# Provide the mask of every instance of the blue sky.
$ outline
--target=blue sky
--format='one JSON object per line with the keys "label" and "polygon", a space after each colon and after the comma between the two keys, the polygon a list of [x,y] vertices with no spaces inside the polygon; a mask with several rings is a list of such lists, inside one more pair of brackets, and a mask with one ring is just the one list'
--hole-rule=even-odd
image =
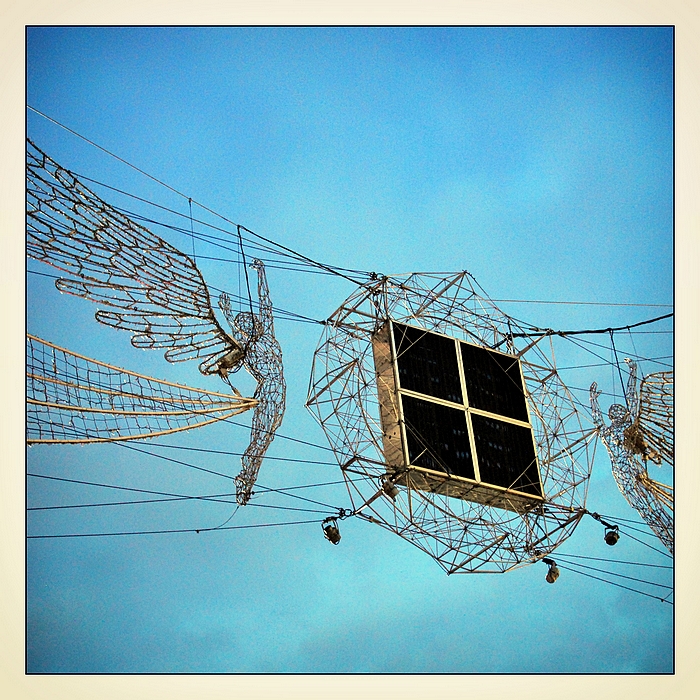
{"label": "blue sky", "polygon": [[[670,28],[308,28],[29,28],[27,32],[27,103],[229,219],[319,261],[383,273],[468,269],[494,299],[605,302],[669,306],[673,301],[673,34]],[[30,540],[27,547],[27,659],[29,672],[204,672],[667,673],[673,669],[673,607],[568,571],[549,587],[542,564],[495,576],[445,576],[429,557],[393,534],[348,518],[338,548],[324,541],[318,525],[176,535]],[[158,353],[134,352],[126,335],[96,324],[91,303],[59,295],[49,278],[28,275],[27,330],[78,352],[160,377],[202,385],[195,368],[168,365]],[[27,471],[142,488],[221,494],[230,484],[117,445],[30,448]],[[160,505],[29,513],[28,535],[217,525],[231,514],[230,506]],[[58,162],[79,173],[186,213],[188,202],[29,110],[27,135]],[[325,437],[303,407],[320,325],[277,322],[288,381],[288,411],[280,433],[323,446]],[[579,329],[625,325],[668,312],[668,307],[502,303],[503,310],[540,327]],[[270,269],[270,289],[277,306],[316,319],[326,318],[354,289],[345,280]],[[561,551],[665,565],[666,558],[627,538],[610,551],[598,524],[586,519]],[[336,481],[338,468],[282,460],[265,462],[259,481],[277,487]],[[588,509],[624,518],[637,517],[618,492],[601,445],[591,480]],[[28,505],[70,504],[105,499],[105,492],[29,478]],[[621,339],[622,351],[668,360],[673,348],[670,323]],[[183,446],[243,451],[247,429],[217,426],[170,441]],[[235,292],[240,279],[236,266],[202,259],[201,267],[208,284]],[[328,461],[328,451],[279,439],[270,448],[272,457]],[[178,452],[178,458],[235,476],[237,457]],[[594,380],[619,394],[610,365],[572,372],[573,386],[586,387]],[[272,510],[246,508],[232,522],[258,524],[283,520]],[[342,487],[314,489],[320,501],[346,507]],[[597,361],[564,343],[560,365]],[[187,251],[192,242],[173,235],[170,242]],[[601,355],[610,358],[609,339],[601,335]],[[658,371],[662,365],[649,361],[642,372]],[[50,271],[32,260],[29,271]]]}

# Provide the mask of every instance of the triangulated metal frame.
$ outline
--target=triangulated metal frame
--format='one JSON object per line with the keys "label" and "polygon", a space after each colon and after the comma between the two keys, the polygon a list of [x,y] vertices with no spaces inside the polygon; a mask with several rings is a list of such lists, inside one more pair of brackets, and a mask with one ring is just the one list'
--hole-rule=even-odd
{"label": "triangulated metal frame", "polygon": [[[454,273],[419,273],[394,277],[380,277],[360,287],[326,320],[326,328],[314,356],[307,405],[326,433],[344,476],[354,514],[386,527],[430,554],[447,573],[502,572],[538,560],[550,553],[571,534],[583,515],[595,444],[595,432],[580,415],[575,400],[558,375],[551,337],[516,338],[520,326],[487,298],[467,272]],[[522,513],[410,487],[411,472],[402,477],[409,487],[401,486],[394,456],[385,454],[381,411],[393,408],[379,406],[372,338],[390,319],[520,357],[531,423],[533,427],[545,501]]]}

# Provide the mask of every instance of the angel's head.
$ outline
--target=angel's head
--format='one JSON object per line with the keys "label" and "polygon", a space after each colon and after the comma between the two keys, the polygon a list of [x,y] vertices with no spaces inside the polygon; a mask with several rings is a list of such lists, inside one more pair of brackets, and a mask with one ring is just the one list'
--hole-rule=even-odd
{"label": "angel's head", "polygon": [[262,324],[256,315],[250,312],[239,312],[233,319],[232,324],[234,327],[246,341],[253,341],[260,337],[263,331]]}
{"label": "angel's head", "polygon": [[618,425],[628,420],[630,415],[628,409],[624,406],[620,404],[614,404],[609,407],[608,415],[613,425]]}

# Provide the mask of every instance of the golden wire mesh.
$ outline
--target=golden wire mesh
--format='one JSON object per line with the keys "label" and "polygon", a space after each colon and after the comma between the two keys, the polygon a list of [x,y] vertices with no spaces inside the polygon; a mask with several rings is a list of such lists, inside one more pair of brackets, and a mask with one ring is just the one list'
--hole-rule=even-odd
{"label": "golden wire mesh", "polygon": [[26,366],[27,418],[27,443],[83,443],[141,439],[193,429],[234,416],[255,407],[259,403],[255,399],[206,391],[152,378],[85,357],[28,334]]}

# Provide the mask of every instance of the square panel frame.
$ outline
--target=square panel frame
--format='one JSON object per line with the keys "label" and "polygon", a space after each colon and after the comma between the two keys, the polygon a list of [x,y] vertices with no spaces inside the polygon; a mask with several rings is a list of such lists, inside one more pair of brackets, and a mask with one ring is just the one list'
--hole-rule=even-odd
{"label": "square panel frame", "polygon": [[[392,480],[399,485],[517,512],[524,513],[544,502],[544,493],[527,398],[525,404],[528,421],[523,421],[470,406],[461,351],[462,343],[515,360],[518,365],[522,388],[526,390],[520,359],[516,356],[404,323],[396,323],[389,319],[373,336],[372,343],[376,375],[384,455]],[[406,396],[464,411],[475,476],[475,480],[410,464],[402,396]],[[454,341],[463,400],[461,404],[402,388],[400,382],[394,330],[395,324],[450,339]],[[479,455],[476,447],[471,415],[477,415],[527,428],[530,432],[540,495],[528,493],[493,483],[482,481],[479,469]]]}

